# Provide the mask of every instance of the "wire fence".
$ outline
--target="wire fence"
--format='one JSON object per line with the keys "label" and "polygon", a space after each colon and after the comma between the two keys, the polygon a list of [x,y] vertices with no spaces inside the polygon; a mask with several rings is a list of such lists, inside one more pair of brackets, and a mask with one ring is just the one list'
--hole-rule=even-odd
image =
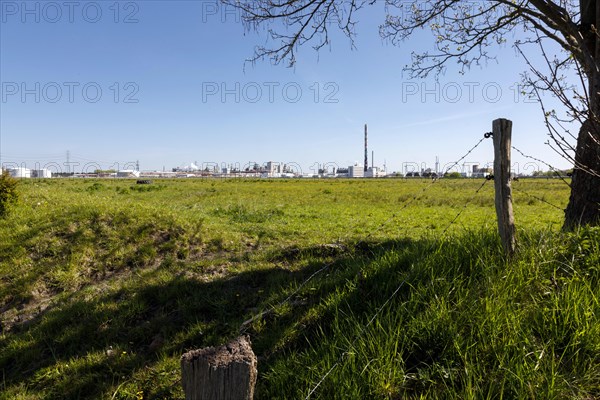
{"label": "wire fence", "polygon": [[[326,263],[320,268],[314,272],[307,278],[289,295],[283,300],[256,314],[243,322],[239,329],[240,333],[244,333],[253,322],[261,318],[274,312],[278,309],[287,304],[313,279],[328,269],[338,261],[336,259]],[[371,238],[382,230],[386,226],[396,219],[403,211],[420,198],[439,180],[433,178],[430,183],[421,190],[416,193],[386,220],[356,243],[355,247],[365,244]],[[473,146],[461,157],[447,168],[442,175],[443,176],[467,157],[487,139],[491,137],[491,133],[488,132]],[[461,211],[444,230],[444,234],[456,221],[462,212],[467,207],[468,201]],[[481,190],[486,181],[477,191],[476,194]],[[349,239],[347,235],[344,239]],[[354,227],[357,228],[359,224]]]}
{"label": "wire fence", "polygon": [[[353,337],[348,348],[340,354],[334,363],[311,388],[305,399],[308,400],[337,367],[343,364],[344,357],[350,353],[356,343],[381,313],[392,301],[406,283],[405,278],[369,318],[367,323],[362,327],[358,334]],[[243,322],[240,328],[241,333],[245,332],[254,321],[274,312],[281,307],[289,303],[315,278],[333,266],[338,260],[334,259],[325,263],[317,270],[311,274],[303,281],[283,300],[270,306]],[[413,195],[387,219],[357,242],[355,246],[365,243],[391,223],[410,206],[421,198],[432,187],[439,181],[436,176],[430,183]],[[484,177],[482,182],[460,208],[458,212],[445,227],[442,232],[442,237],[456,224],[460,217],[493,177],[493,176]],[[445,170],[441,176],[445,176],[448,172],[464,160],[487,139],[493,135],[487,131],[481,139]],[[557,173],[564,183],[569,184],[557,170],[549,164],[537,158],[530,156],[513,146],[512,148],[524,157],[535,160],[544,164]],[[562,208],[540,197],[518,188],[513,189],[562,211]],[[347,235],[342,241],[349,238]],[[426,250],[424,257],[428,254]],[[360,227],[356,224],[355,228]]]}
{"label": "wire fence", "polygon": [[564,211],[564,208],[558,206],[550,202],[545,199],[538,196],[532,194],[526,191],[513,186],[512,189],[517,192],[522,193],[531,198],[535,199],[561,211]]}
{"label": "wire fence", "polygon": [[[406,279],[400,282],[400,283],[381,306],[375,312],[369,319],[368,322],[352,340],[348,348],[342,352],[335,362],[311,389],[305,398],[307,400],[314,394],[321,385],[334,370],[343,363],[344,357],[351,352],[355,344],[362,336],[370,325],[375,321],[377,317],[394,298],[406,283]],[[493,180],[493,176],[487,176],[484,180],[477,188],[472,196],[468,198],[455,216],[442,231],[442,236],[444,236],[460,217],[472,202],[476,198],[486,185],[488,181]],[[448,171],[461,162],[487,138],[491,137],[492,133],[486,133],[483,138],[462,157],[447,170]],[[523,190],[514,188],[517,191],[523,193],[562,211],[562,209],[544,199],[529,193]],[[516,150],[525,156],[521,151],[513,147]],[[416,200],[418,196],[414,196],[413,200]]]}
{"label": "wire fence", "polygon": [[[306,399],[310,398],[336,367],[342,363],[344,357],[362,336],[379,315],[394,298],[404,285],[406,281],[404,279],[395,289],[386,300],[375,312],[369,319],[367,323],[353,339],[348,350],[343,352],[329,370],[320,379],[307,395]],[[302,282],[283,300],[250,318],[243,322],[240,328],[241,333],[245,332],[253,322],[273,312],[277,309],[287,304],[311,281],[317,276],[321,274],[335,264],[336,259],[325,264],[309,276]],[[372,237],[393,221],[405,210],[425,194],[429,189],[435,185],[438,179],[432,179],[430,183],[422,189],[416,193],[386,220],[360,240],[357,244],[365,243]],[[480,192],[487,183],[489,179],[484,179],[483,183],[477,188],[473,196],[468,199],[454,218],[448,224],[443,231],[444,236],[452,226],[453,226],[472,201]],[[487,132],[483,137],[462,156],[443,172],[442,177],[449,171],[465,159],[488,138],[492,135]]]}
{"label": "wire fence", "polygon": [[560,170],[554,167],[550,164],[540,159],[527,154],[526,154],[518,148],[512,145],[512,149],[516,151],[522,156],[528,159],[530,159],[543,164],[547,166],[550,170],[554,172],[556,176],[562,180],[566,185],[570,187],[572,185],[568,182],[567,182]]}
{"label": "wire fence", "polygon": [[474,199],[479,193],[490,179],[486,178],[483,182],[477,189],[472,197],[468,199],[458,213],[451,222],[447,225],[445,229],[443,230],[442,235],[445,235],[446,233],[450,228],[458,219],[466,209],[468,206]]}
{"label": "wire fence", "polygon": [[[403,280],[394,291],[388,298],[376,311],[365,326],[361,330],[358,335],[354,337],[349,347],[352,348],[356,342],[364,333],[370,325],[374,322],[377,317],[381,312],[392,300],[404,285],[407,280]],[[331,373],[341,362],[343,358],[350,350],[349,348],[348,350],[341,354],[338,358],[334,364],[323,376],[316,385],[312,388],[308,394],[305,399],[309,399],[312,395]]]}
{"label": "wire fence", "polygon": [[[352,340],[348,349],[343,352],[332,366],[311,389],[305,399],[308,400],[316,391],[319,387],[333,371],[336,368],[341,364],[345,356],[350,353],[355,344],[362,336],[377,317],[393,299],[406,283],[406,278],[400,282],[400,283],[381,306],[376,311],[369,319],[368,322]],[[479,193],[490,179],[485,179],[481,185],[476,190],[473,196],[468,199],[457,214],[444,229],[442,235],[444,235],[456,222],[460,216],[468,206]],[[431,249],[436,245],[432,244]],[[429,250],[424,253],[427,254]]]}

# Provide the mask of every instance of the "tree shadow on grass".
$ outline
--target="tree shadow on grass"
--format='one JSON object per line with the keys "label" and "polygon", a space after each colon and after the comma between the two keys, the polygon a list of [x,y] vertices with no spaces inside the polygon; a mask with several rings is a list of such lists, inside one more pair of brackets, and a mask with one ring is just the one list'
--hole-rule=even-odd
{"label": "tree shadow on grass", "polygon": [[[334,268],[309,291],[298,296],[308,301],[295,311],[269,322],[268,329],[282,332],[280,336],[266,335],[259,339],[260,349],[266,357],[262,370],[264,379],[259,379],[256,395],[256,399],[280,397],[283,392],[290,398],[304,397],[320,379],[312,377],[316,370],[324,368],[321,377],[328,375],[328,365],[342,364],[350,353],[355,354],[353,340],[368,340],[360,336],[381,308],[402,309],[405,302],[410,302],[410,318],[418,321],[426,319],[431,302],[435,303],[435,288],[440,288],[439,294],[450,293],[456,279],[483,293],[487,291],[489,282],[485,279],[485,273],[470,260],[482,244],[493,248],[499,245],[494,235],[482,235],[472,242],[464,242],[460,244],[461,238],[448,241],[434,239],[406,240],[360,243],[354,247],[354,256]],[[453,324],[432,323],[405,333],[406,353],[399,357],[404,372],[411,373],[421,370],[439,373],[439,366],[458,358],[452,345],[457,330]],[[348,398],[340,394],[340,382],[330,378],[327,382],[320,383],[319,398]],[[361,390],[370,390],[372,383],[359,372],[353,380]],[[421,387],[419,382],[407,390],[427,394],[430,382]],[[340,318],[354,321],[344,332],[340,333]],[[362,393],[367,398],[379,398],[383,393]],[[416,293],[423,297],[415,301],[410,299]],[[442,264],[434,265],[429,257]],[[323,347],[324,338],[330,347]],[[449,262],[443,265],[446,255]],[[498,251],[498,262],[502,255]]]}
{"label": "tree shadow on grass", "polygon": [[[178,398],[183,396],[179,381],[178,357],[186,350],[221,344],[239,334],[242,321],[287,298],[291,292],[316,271],[324,270],[285,305],[287,311],[260,318],[267,328],[258,331],[255,324],[248,329],[261,364],[268,365],[270,357],[284,349],[300,345],[288,331],[294,324],[298,330],[307,329],[326,319],[333,310],[326,310],[312,320],[305,318],[309,310],[350,279],[355,279],[362,266],[392,248],[410,248],[415,255],[423,252],[431,244],[426,241],[403,240],[354,244],[337,247],[323,246],[302,249],[288,248],[273,256],[273,260],[287,260],[291,265],[302,260],[305,266],[299,269],[273,268],[247,271],[207,282],[181,274],[176,276],[160,268],[143,276],[150,284],[138,282],[90,299],[76,294],[41,313],[36,319],[5,334],[0,340],[0,366],[5,380],[1,386],[5,393],[14,394],[25,388],[28,393],[41,398],[97,398],[106,397],[123,398],[141,393],[147,398]],[[373,291],[380,277],[375,274],[364,279],[360,290]],[[349,299],[357,304],[362,304],[358,299]],[[366,294],[358,291],[355,296]]]}

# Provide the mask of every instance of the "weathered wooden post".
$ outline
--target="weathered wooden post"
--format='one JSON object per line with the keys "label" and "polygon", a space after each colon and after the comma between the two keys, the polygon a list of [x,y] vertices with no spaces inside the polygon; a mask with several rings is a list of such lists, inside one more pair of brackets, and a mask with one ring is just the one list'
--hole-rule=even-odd
{"label": "weathered wooden post", "polygon": [[187,400],[252,400],[257,376],[257,360],[252,350],[249,340],[245,337],[241,336],[226,345],[215,348],[209,347],[198,350],[194,350],[184,354],[181,359],[182,377],[182,384]]}
{"label": "weathered wooden post", "polygon": [[505,119],[495,119],[493,122],[494,168],[495,202],[499,233],[505,253],[509,256],[513,255],[516,249],[516,231],[514,221],[512,202],[511,173],[511,145],[512,121]]}

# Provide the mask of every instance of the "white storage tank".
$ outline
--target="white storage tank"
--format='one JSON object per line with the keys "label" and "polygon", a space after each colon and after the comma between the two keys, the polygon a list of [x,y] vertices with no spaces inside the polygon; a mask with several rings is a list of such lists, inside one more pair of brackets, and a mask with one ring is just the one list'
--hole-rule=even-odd
{"label": "white storage tank", "polygon": [[37,178],[51,178],[52,176],[52,171],[48,169],[35,169],[37,170],[32,170],[32,177]]}
{"label": "white storage tank", "polygon": [[351,178],[361,178],[365,176],[364,171],[364,167],[357,164],[348,167],[348,176]]}
{"label": "white storage tank", "polygon": [[9,173],[12,177],[19,178],[31,178],[31,170],[27,168],[21,167],[17,167],[19,168],[15,168],[9,169]]}
{"label": "white storage tank", "polygon": [[117,172],[117,177],[120,178],[139,178],[140,174],[140,172],[136,170],[121,170]]}

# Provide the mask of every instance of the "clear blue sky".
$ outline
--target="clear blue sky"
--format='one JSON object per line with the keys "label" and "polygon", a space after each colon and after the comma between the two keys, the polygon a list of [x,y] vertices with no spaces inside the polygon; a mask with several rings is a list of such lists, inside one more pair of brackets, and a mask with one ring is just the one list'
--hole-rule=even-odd
{"label": "clear blue sky", "polygon": [[[442,165],[458,159],[491,128],[492,119],[503,117],[514,120],[513,145],[560,168],[569,166],[543,143],[548,139],[539,106],[518,95],[519,73],[526,68],[510,46],[493,50],[499,59],[461,76],[452,66],[436,85],[435,79],[408,81],[401,69],[410,62],[411,50],[432,50],[433,40],[428,32],[421,33],[399,48],[383,43],[378,34],[378,25],[384,20],[383,6],[368,7],[359,14],[355,51],[340,33],[334,33],[332,45],[317,53],[308,46],[299,50],[297,64],[293,69],[266,61],[244,66],[244,60],[252,55],[254,46],[266,40],[266,31],[245,33],[238,14],[215,9],[214,1],[74,1],[70,7],[63,2],[13,1],[0,0],[0,79],[2,86],[0,133],[2,163],[64,163],[68,149],[74,162],[96,161],[102,168],[139,160],[141,169],[168,169],[193,162],[241,163],[274,161],[299,163],[306,171],[314,164],[330,162],[345,166],[363,159],[363,125],[369,125],[369,146],[375,153],[376,164],[387,162],[388,170],[400,171],[404,162],[432,165],[438,155]],[[494,159],[490,140],[465,160],[485,164]],[[520,171],[533,169],[517,154],[513,155]]]}

